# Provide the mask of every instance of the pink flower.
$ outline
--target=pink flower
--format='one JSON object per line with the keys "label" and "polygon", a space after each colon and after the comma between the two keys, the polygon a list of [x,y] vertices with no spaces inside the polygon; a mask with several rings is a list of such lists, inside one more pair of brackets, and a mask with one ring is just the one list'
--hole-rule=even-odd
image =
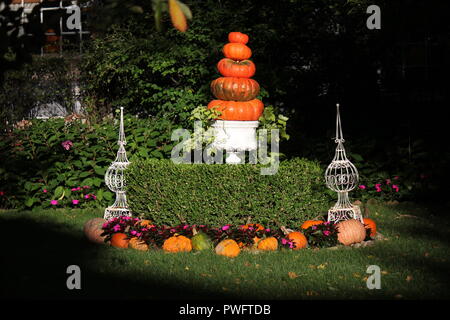
{"label": "pink flower", "polygon": [[313,229],[311,230],[316,230],[317,229],[317,225],[316,227],[315,225],[311,227]]}
{"label": "pink flower", "polygon": [[131,235],[136,235],[137,233],[137,231],[133,230],[132,232],[131,230]]}
{"label": "pink flower", "polygon": [[47,189],[43,189],[43,193],[47,193],[49,191]]}
{"label": "pink flower", "polygon": [[97,199],[96,195],[92,194],[92,197],[95,201]]}
{"label": "pink flower", "polygon": [[0,196],[4,196],[5,192],[4,191],[0,191]]}
{"label": "pink flower", "polygon": [[89,189],[91,187],[87,186],[83,186],[83,189]]}
{"label": "pink flower", "polygon": [[229,225],[226,225],[221,228],[223,232],[224,231],[225,231],[229,229],[230,228]]}
{"label": "pink flower", "polygon": [[75,188],[72,188],[71,191],[77,191],[79,189]]}
{"label": "pink flower", "polygon": [[265,229],[266,232],[270,232],[272,230],[268,228]]}
{"label": "pink flower", "polygon": [[322,224],[326,225],[329,225],[330,223],[330,221],[327,221]]}
{"label": "pink flower", "polygon": [[139,237],[143,234],[140,232],[135,235],[138,237]]}
{"label": "pink flower", "polygon": [[284,238],[282,238],[282,244],[284,245],[288,243],[288,241]]}
{"label": "pink flower", "polygon": [[84,197],[85,199],[89,199],[90,197],[89,193],[88,195],[87,193]]}
{"label": "pink flower", "polygon": [[328,236],[332,233],[330,231],[326,230],[324,232],[323,230],[323,234],[326,236]]}
{"label": "pink flower", "polygon": [[117,231],[121,230],[121,226],[118,224],[116,224],[113,228],[113,229],[116,233]]}
{"label": "pink flower", "polygon": [[79,200],[74,199],[73,201],[72,199],[72,204],[76,205],[79,204]]}
{"label": "pink flower", "polygon": [[399,176],[395,176],[394,179],[394,180],[398,180],[399,178]]}
{"label": "pink flower", "polygon": [[103,229],[107,227],[109,224],[108,222],[105,222],[102,226]]}
{"label": "pink flower", "polygon": [[190,227],[188,225],[184,225],[183,228],[184,230]]}
{"label": "pink flower", "polygon": [[366,187],[365,185],[360,185],[359,188],[363,190],[367,188]]}
{"label": "pink flower", "polygon": [[176,229],[172,228],[171,230],[170,228],[170,232],[176,232]]}
{"label": "pink flower", "polygon": [[391,184],[391,179],[386,179],[386,184],[389,185]]}
{"label": "pink flower", "polygon": [[392,185],[392,188],[395,189],[395,192],[399,192],[399,188],[398,185]]}
{"label": "pink flower", "polygon": [[69,140],[67,140],[61,143],[62,147],[66,150],[69,150],[73,145],[73,143]]}
{"label": "pink flower", "polygon": [[51,200],[50,203],[52,205],[57,205],[58,204],[58,200]]}
{"label": "pink flower", "polygon": [[381,186],[381,184],[375,184],[375,187],[377,192],[381,192],[382,191]]}

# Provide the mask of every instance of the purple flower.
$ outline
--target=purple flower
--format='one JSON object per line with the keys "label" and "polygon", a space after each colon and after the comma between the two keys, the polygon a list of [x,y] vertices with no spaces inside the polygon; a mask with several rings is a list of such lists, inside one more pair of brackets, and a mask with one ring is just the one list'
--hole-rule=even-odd
{"label": "purple flower", "polygon": [[399,192],[399,188],[398,185],[392,185],[392,188],[395,189],[395,192]]}
{"label": "purple flower", "polygon": [[288,243],[288,241],[284,238],[282,238],[282,244],[284,245]]}
{"label": "purple flower", "polygon": [[359,185],[359,188],[363,190],[367,188],[366,187],[365,185]]}
{"label": "purple flower", "polygon": [[221,228],[223,232],[224,231],[225,231],[229,229],[230,228],[229,225],[226,225]]}
{"label": "purple flower", "polygon": [[330,231],[326,230],[324,232],[323,230],[323,234],[326,236],[328,236],[332,233]]}
{"label": "purple flower", "polygon": [[329,221],[327,221],[322,224],[327,225],[328,225],[332,222]]}
{"label": "purple flower", "polygon": [[116,224],[113,228],[113,229],[116,233],[117,231],[121,230],[121,226],[118,224]]}
{"label": "purple flower", "polygon": [[71,191],[77,191],[79,189],[75,188],[72,188]]}
{"label": "purple flower", "polygon": [[381,192],[382,191],[381,186],[381,184],[375,184],[375,187],[377,192]]}
{"label": "purple flower", "polygon": [[72,199],[72,204],[76,205],[79,204],[79,200],[74,199],[73,201]]}
{"label": "purple flower", "polygon": [[131,235],[136,235],[137,233],[137,231],[133,230],[132,232],[131,230]]}
{"label": "purple flower", "polygon": [[43,193],[47,193],[49,191],[47,189],[43,189]]}
{"label": "purple flower", "polygon": [[58,205],[58,200],[51,200],[50,203],[52,205]]}
{"label": "purple flower", "polygon": [[89,193],[88,195],[87,193],[84,197],[85,199],[89,199],[90,197]]}
{"label": "purple flower", "polygon": [[270,232],[272,230],[268,228],[265,229],[266,232]]}
{"label": "purple flower", "polygon": [[73,145],[72,141],[68,140],[65,141],[61,143],[62,147],[66,150],[69,150]]}

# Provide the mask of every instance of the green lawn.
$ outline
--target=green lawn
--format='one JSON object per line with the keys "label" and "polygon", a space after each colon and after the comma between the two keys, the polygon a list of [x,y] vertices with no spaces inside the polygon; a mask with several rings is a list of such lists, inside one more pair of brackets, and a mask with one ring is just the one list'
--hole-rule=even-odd
{"label": "green lawn", "polygon": [[[1,251],[1,297],[13,298],[140,298],[163,299],[226,299],[230,298],[263,299],[450,299],[450,276],[449,219],[447,213],[441,209],[431,210],[411,204],[402,204],[397,206],[369,205],[371,215],[378,223],[379,231],[388,239],[364,248],[343,248],[336,250],[316,250],[307,249],[294,252],[284,251],[256,254],[245,252],[233,260],[209,252],[170,254],[159,251],[142,252],[92,244],[85,240],[82,230],[85,221],[103,213],[78,210],[49,210],[34,212],[0,212],[0,225],[3,231],[3,247]],[[73,264],[80,266],[82,275],[82,290],[68,290],[66,286],[66,268]],[[369,290],[366,286],[367,269],[368,265],[379,265],[382,271],[381,290]]]}

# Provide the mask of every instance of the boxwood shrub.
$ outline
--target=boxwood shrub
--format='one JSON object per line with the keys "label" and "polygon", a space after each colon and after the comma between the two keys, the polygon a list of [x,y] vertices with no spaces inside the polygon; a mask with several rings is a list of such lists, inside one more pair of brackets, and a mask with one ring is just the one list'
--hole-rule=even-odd
{"label": "boxwood shrub", "polygon": [[260,175],[261,165],[244,164],[238,165],[216,164],[175,164],[170,160],[147,159],[134,161],[127,171],[127,193],[131,209],[135,214],[150,219],[157,224],[175,225],[181,223],[219,225],[244,223],[248,221],[261,223],[267,226],[282,225],[296,227],[304,220],[313,218],[326,212],[330,203],[330,198],[324,185],[323,171],[316,162],[298,158],[281,162],[276,175]]}

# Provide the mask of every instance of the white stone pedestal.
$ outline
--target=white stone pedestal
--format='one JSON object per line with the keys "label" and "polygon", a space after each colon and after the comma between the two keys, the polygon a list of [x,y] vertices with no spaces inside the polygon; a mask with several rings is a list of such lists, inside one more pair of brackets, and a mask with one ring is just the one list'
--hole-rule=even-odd
{"label": "white stone pedestal", "polygon": [[237,154],[238,152],[256,150],[257,148],[257,140],[256,129],[259,125],[259,121],[240,121],[218,120],[211,126],[215,129],[215,139],[213,146],[218,149],[224,150],[227,152],[226,163],[235,164],[243,163],[245,160],[240,158]]}

